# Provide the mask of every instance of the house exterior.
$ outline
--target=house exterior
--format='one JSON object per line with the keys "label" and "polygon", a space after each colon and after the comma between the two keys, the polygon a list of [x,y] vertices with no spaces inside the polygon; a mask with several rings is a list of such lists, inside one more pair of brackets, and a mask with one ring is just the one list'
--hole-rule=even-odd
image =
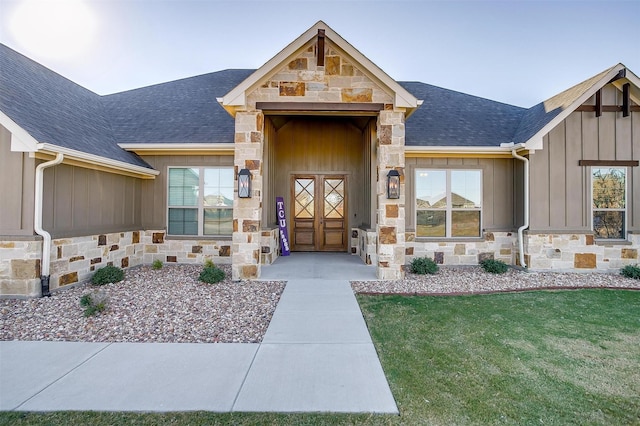
{"label": "house exterior", "polygon": [[[227,70],[105,96],[97,95],[0,44],[0,296],[37,296],[89,278],[95,269],[111,264],[124,268],[159,261],[201,263],[207,259],[232,265],[233,280],[259,278],[262,265],[273,263],[281,252],[275,197],[282,197],[288,233],[283,236],[292,251],[333,251],[349,253],[376,267],[379,279],[400,279],[409,260],[426,255],[445,265],[472,265],[488,257],[536,270],[609,271],[640,262],[640,79],[621,63],[531,108],[521,108],[417,82],[396,82],[324,23],[318,22],[257,70]],[[249,176],[249,185],[239,175]]]}

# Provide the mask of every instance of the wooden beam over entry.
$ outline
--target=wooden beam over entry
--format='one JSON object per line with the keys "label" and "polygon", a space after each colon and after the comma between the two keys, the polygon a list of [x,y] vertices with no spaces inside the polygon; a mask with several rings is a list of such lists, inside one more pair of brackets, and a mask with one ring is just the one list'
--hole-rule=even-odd
{"label": "wooden beam over entry", "polygon": [[384,104],[380,103],[334,103],[294,102],[256,102],[256,108],[263,111],[264,113],[275,112],[281,113],[284,112],[296,113],[313,112],[341,112],[366,113],[369,115],[373,115],[384,109]]}

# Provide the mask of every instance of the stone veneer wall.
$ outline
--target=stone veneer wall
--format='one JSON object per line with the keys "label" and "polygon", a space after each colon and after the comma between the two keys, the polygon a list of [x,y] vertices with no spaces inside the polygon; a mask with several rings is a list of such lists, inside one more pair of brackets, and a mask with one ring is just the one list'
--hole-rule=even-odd
{"label": "stone veneer wall", "polygon": [[517,233],[501,232],[485,233],[482,241],[440,241],[424,242],[415,240],[415,232],[407,232],[406,254],[408,263],[415,258],[424,257],[432,258],[436,263],[444,265],[476,265],[481,261],[488,258],[502,261],[508,264],[514,264],[517,245]]}
{"label": "stone veneer wall", "polygon": [[261,264],[266,265],[270,265],[279,257],[280,251],[279,232],[279,228],[275,228],[271,229],[263,229],[261,233]]}
{"label": "stone veneer wall", "polygon": [[290,101],[295,102],[375,103],[392,104],[394,99],[367,76],[350,61],[348,57],[332,47],[329,41],[325,45],[325,66],[318,66],[315,51],[315,46],[311,45],[304,51],[282,68],[267,81],[247,96],[247,108],[256,108],[256,102]]}
{"label": "stone veneer wall", "polygon": [[[377,127],[377,183],[376,187],[377,205],[376,215],[377,251],[377,277],[384,280],[389,279],[400,279],[404,278],[405,252],[405,204],[406,188],[404,179],[405,157],[404,153],[405,135],[405,129],[404,124],[405,116],[403,111],[384,110],[379,112]],[[387,174],[394,169],[400,173],[400,199],[387,199]]]}
{"label": "stone veneer wall", "polygon": [[[188,263],[203,264],[206,259],[211,259],[217,264],[231,264],[231,242],[227,240],[165,240],[165,231],[130,231],[126,232],[58,239],[52,240],[50,272],[50,288],[54,290],[69,285],[88,280],[96,269],[109,265],[113,265],[124,268],[151,263],[156,260],[168,263]],[[0,245],[0,296],[27,296],[32,297],[40,295],[41,240],[21,241],[1,240]]]}
{"label": "stone veneer wall", "polygon": [[377,265],[377,235],[375,230],[355,228],[352,229],[351,248],[351,253],[360,257],[365,264],[370,265]]}
{"label": "stone veneer wall", "polygon": [[533,234],[525,233],[525,260],[530,270],[584,271],[582,272],[617,270],[625,266],[640,263],[640,234],[630,234],[627,242],[619,244],[596,241],[593,234]]}
{"label": "stone veneer wall", "polygon": [[239,198],[237,192],[237,177],[233,206],[233,239],[232,262],[232,280],[254,279],[260,277],[262,235],[261,229],[263,185],[262,168],[262,162],[264,146],[264,117],[261,111],[251,111],[249,112],[237,112],[235,118],[235,139],[234,160],[236,177],[240,170],[246,168],[251,172],[251,198]]}

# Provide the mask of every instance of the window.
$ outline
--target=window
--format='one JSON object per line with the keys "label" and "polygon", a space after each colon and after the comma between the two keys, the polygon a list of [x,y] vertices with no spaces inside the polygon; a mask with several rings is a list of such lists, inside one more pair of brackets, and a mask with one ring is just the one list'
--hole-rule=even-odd
{"label": "window", "polygon": [[479,237],[481,233],[482,170],[416,170],[416,237]]}
{"label": "window", "polygon": [[234,178],[233,168],[176,168],[169,168],[168,189],[168,235],[195,235],[199,236],[212,235],[232,235],[233,210]]}
{"label": "window", "polygon": [[626,235],[626,168],[602,167],[594,167],[592,170],[592,204],[593,230],[597,239],[624,239]]}

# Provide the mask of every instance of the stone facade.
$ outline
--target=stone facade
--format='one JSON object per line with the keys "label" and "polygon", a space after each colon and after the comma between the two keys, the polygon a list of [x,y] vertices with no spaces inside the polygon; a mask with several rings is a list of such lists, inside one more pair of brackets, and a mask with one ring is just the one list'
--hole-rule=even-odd
{"label": "stone facade", "polygon": [[247,109],[255,109],[257,102],[273,102],[277,101],[298,102],[359,103],[374,103],[393,104],[393,98],[375,83],[346,56],[328,43],[325,46],[325,66],[318,66],[316,57],[315,44],[311,44],[300,54],[289,62],[254,91],[247,96]]}
{"label": "stone facade", "polygon": [[[376,229],[377,237],[377,275],[379,279],[400,279],[404,277],[405,254],[405,197],[406,192],[404,177],[405,157],[404,153],[405,131],[404,122],[405,118],[404,111],[398,111],[384,110],[379,113],[377,128],[377,170],[378,180],[376,185],[377,207],[376,215],[377,219]],[[400,173],[400,199],[387,199],[387,174],[394,169]]]}
{"label": "stone facade", "polygon": [[360,257],[365,264],[370,265],[377,265],[377,235],[375,230],[368,229],[352,228],[351,253]]}
{"label": "stone facade", "polygon": [[280,253],[279,232],[279,228],[275,228],[271,229],[263,229],[261,232],[261,264],[266,265],[270,265],[279,257]]}
{"label": "stone facade", "polygon": [[[231,241],[201,240],[166,240],[164,231],[132,231],[52,240],[50,264],[50,289],[54,290],[72,284],[87,281],[97,269],[110,265],[126,268],[144,264],[150,264],[157,259],[165,263],[202,263],[209,258],[217,264],[231,264]],[[34,297],[40,295],[40,259],[42,248],[42,240],[22,241],[1,240],[0,245],[0,296],[21,296]]]}
{"label": "stone facade", "polygon": [[533,234],[525,233],[525,260],[530,270],[582,271],[587,272],[617,270],[627,265],[632,265],[640,263],[640,234],[630,234],[626,243],[614,243],[595,240],[594,234]]}
{"label": "stone facade", "polygon": [[444,265],[476,265],[481,261],[488,258],[502,261],[508,264],[514,264],[515,260],[517,244],[517,233],[503,232],[485,233],[482,240],[476,241],[419,241],[415,241],[415,232],[407,232],[406,255],[408,264],[415,258],[426,257],[432,258],[436,263]]}
{"label": "stone facade", "polygon": [[261,111],[253,111],[249,112],[237,112],[235,120],[235,151],[234,160],[236,177],[240,169],[248,169],[251,173],[251,198],[238,198],[237,193],[237,188],[234,196],[233,213],[233,232],[232,279],[237,280],[258,278],[260,274],[261,250],[262,187],[262,164],[264,141],[264,117]]}

